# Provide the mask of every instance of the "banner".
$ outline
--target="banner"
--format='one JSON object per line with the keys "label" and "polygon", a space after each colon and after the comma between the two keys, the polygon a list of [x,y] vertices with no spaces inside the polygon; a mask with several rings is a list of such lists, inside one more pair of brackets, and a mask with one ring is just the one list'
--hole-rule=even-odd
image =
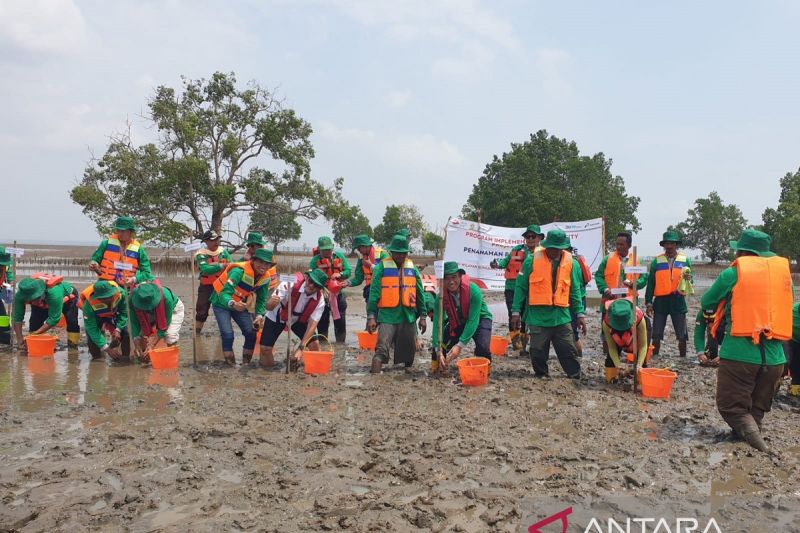
{"label": "banner", "polygon": [[[526,228],[508,228],[478,223],[461,219],[451,218],[447,227],[445,257],[446,261],[456,261],[478,285],[492,291],[503,291],[505,287],[504,269],[492,269],[489,265],[494,259],[501,260],[510,252],[513,246],[524,243],[522,235]],[[586,260],[592,272],[596,271],[604,255],[603,240],[603,220],[599,218],[585,221],[571,222],[556,222],[540,226],[545,235],[551,229],[560,228],[566,232],[572,245]],[[592,290],[597,290],[593,278],[587,287]]]}

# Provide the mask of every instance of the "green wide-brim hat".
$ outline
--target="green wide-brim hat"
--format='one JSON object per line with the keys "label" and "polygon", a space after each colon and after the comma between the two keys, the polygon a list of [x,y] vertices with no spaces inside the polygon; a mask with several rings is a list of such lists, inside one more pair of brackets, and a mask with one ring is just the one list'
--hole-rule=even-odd
{"label": "green wide-brim hat", "polygon": [[323,236],[318,238],[318,250],[322,251],[323,250],[332,250],[334,246],[331,237]]}
{"label": "green wide-brim hat", "polygon": [[365,234],[360,234],[355,237],[353,243],[353,249],[357,249],[358,247],[365,246],[370,246],[373,244],[373,240],[369,236]]}
{"label": "green wide-brim hat", "polygon": [[161,292],[158,286],[152,283],[144,283],[139,285],[133,290],[131,298],[131,303],[134,308],[146,311],[152,311],[159,303],[161,299]]}
{"label": "green wide-brim hat", "polygon": [[400,253],[408,253],[409,249],[408,240],[401,235],[398,234],[393,237],[388,249],[389,252]]}
{"label": "green wide-brim hat", "polygon": [[45,294],[46,286],[45,282],[40,279],[26,278],[21,280],[17,289],[19,294],[25,302],[37,300]]}
{"label": "green wide-brim hat", "polygon": [[126,216],[119,216],[116,220],[114,226],[114,230],[129,230],[134,232],[138,231],[136,225],[132,217]]}
{"label": "green wide-brim hat", "polygon": [[669,230],[663,233],[662,239],[659,243],[660,246],[663,246],[665,242],[674,242],[678,245],[682,244],[681,236],[677,231]]}
{"label": "green wide-brim hat", "polygon": [[776,255],[770,250],[771,242],[771,238],[767,233],[752,229],[744,229],[741,234],[738,241],[730,241],[731,248],[736,251],[750,251],[762,257],[772,257]]}
{"label": "green wide-brim hat", "polygon": [[402,236],[407,239],[408,239],[410,234],[410,230],[407,228],[403,228],[398,231],[396,235],[398,235]]}
{"label": "green wide-brim hat", "polygon": [[458,273],[463,275],[466,274],[465,270],[461,269],[458,264],[458,263],[453,261],[449,261],[444,263],[444,267],[443,274],[445,276],[454,274]]}
{"label": "green wide-brim hat", "polygon": [[567,250],[571,248],[570,240],[564,231],[560,229],[553,229],[547,233],[546,238],[539,244],[544,248],[552,248],[556,249]]}
{"label": "green wide-brim hat", "polygon": [[328,277],[322,270],[318,269],[313,269],[307,273],[310,280],[315,284],[320,287],[325,287],[328,281]]}
{"label": "green wide-brim hat", "polygon": [[246,245],[258,245],[265,246],[266,244],[261,233],[257,232],[249,232],[247,238]]}
{"label": "green wide-brim hat", "polygon": [[118,292],[118,288],[105,280],[101,280],[94,284],[94,291],[93,295],[95,298],[102,299],[111,298],[115,296]]}
{"label": "green wide-brim hat", "polygon": [[614,300],[608,309],[609,324],[612,329],[618,331],[625,331],[630,329],[633,325],[634,320],[633,311],[633,304],[628,300],[624,299]]}
{"label": "green wide-brim hat", "polygon": [[524,236],[529,233],[534,233],[542,238],[544,238],[544,233],[542,233],[540,226],[535,224],[533,224],[528,226],[521,236],[525,237]]}
{"label": "green wide-brim hat", "polygon": [[12,261],[11,254],[6,252],[5,246],[0,245],[0,266],[10,266]]}
{"label": "green wide-brim hat", "polygon": [[251,259],[258,259],[267,263],[274,263],[273,258],[273,251],[263,248],[261,248],[256,250]]}

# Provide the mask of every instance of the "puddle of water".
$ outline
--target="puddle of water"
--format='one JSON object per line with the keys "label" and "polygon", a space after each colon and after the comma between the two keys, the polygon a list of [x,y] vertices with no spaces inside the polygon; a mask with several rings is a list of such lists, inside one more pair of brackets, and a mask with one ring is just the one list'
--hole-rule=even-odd
{"label": "puddle of water", "polygon": [[354,485],[350,487],[350,490],[355,494],[360,495],[364,495],[370,492],[370,489],[367,487]]}
{"label": "puddle of water", "polygon": [[708,462],[710,466],[716,465],[724,461],[726,457],[726,453],[719,451],[714,451],[709,454]]}

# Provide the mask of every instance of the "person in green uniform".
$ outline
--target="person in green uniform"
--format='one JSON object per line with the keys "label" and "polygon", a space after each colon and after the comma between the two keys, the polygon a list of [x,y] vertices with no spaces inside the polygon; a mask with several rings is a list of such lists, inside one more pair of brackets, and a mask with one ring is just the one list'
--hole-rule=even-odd
{"label": "person in green uniform", "polygon": [[351,287],[355,287],[364,283],[362,294],[366,303],[369,298],[370,289],[372,278],[372,272],[375,264],[389,257],[389,254],[384,250],[375,247],[372,239],[367,234],[362,234],[355,237],[353,244],[354,249],[358,251],[360,255],[356,264],[353,279],[345,282],[345,286]]}
{"label": "person in green uniform", "polygon": [[409,249],[408,240],[397,234],[393,239],[388,249],[391,256],[375,265],[367,309],[367,330],[371,332],[378,331],[378,341],[371,367],[371,373],[379,373],[383,364],[388,363],[390,350],[394,350],[395,363],[403,362],[408,369],[412,364],[417,347],[416,338],[417,331],[415,323],[417,319],[421,334],[427,330],[426,310],[421,277],[417,269],[408,257]]}
{"label": "person in green uniform", "polygon": [[98,359],[107,354],[112,360],[129,359],[130,355],[130,341],[127,329],[128,317],[126,301],[126,293],[116,283],[103,280],[99,280],[85,289],[80,296],[79,305],[83,313],[84,327],[87,336],[89,351],[93,359]]}
{"label": "person in green uniform", "polygon": [[70,348],[77,348],[80,337],[80,330],[78,322],[78,294],[76,289],[60,277],[41,274],[36,274],[32,277],[21,280],[17,287],[13,305],[13,329],[19,346],[24,350],[26,349],[23,339],[22,328],[27,304],[31,305],[31,312],[29,322],[29,334],[42,334],[57,326],[62,316],[67,320],[68,344]]}
{"label": "person in green uniform", "polygon": [[463,349],[471,339],[475,342],[475,356],[487,358],[491,362],[490,344],[492,331],[492,315],[489,311],[479,287],[469,279],[464,270],[455,262],[446,262],[443,266],[445,297],[442,303],[442,309],[447,318],[447,327],[443,327],[442,342],[440,346],[437,323],[439,319],[439,296],[434,303],[434,308],[432,344],[440,349],[439,357],[441,361],[443,371],[447,369],[450,363],[461,355]]}
{"label": "person in green uniform", "polygon": [[[8,317],[5,305],[13,303],[13,295],[11,292],[11,285],[13,281],[12,259],[11,254],[7,253],[5,247],[0,244],[0,316],[4,317]],[[0,326],[0,344],[11,344],[11,330],[8,322]],[[6,294],[10,295],[6,301]]]}
{"label": "person in green uniform", "polygon": [[789,395],[795,397],[800,397],[800,302],[793,305],[793,326],[792,339],[788,342],[789,360],[789,369],[791,373],[791,379],[788,390]]}
{"label": "person in green uniform", "polygon": [[[119,216],[116,221],[114,227],[115,232],[102,241],[92,256],[89,267],[102,280],[113,281],[122,286],[127,286],[131,287],[135,284],[153,280],[149,257],[145,249],[135,237],[137,228],[133,219],[128,216]],[[128,270],[119,269],[114,265],[118,263],[125,263],[130,266]]]}
{"label": "person in green uniform", "polygon": [[512,308],[517,277],[525,259],[539,247],[539,243],[545,236],[538,225],[533,224],[528,226],[522,235],[524,243],[515,246],[503,259],[491,261],[490,267],[496,269],[504,269],[505,285],[504,295],[509,319],[509,328],[512,340],[512,349],[521,351],[520,355],[528,355],[524,353],[527,342],[526,328],[523,320],[519,331],[510,331]]}
{"label": "person in green uniform", "polygon": [[[731,241],[731,247],[736,253],[736,259],[732,265],[722,271],[712,285],[701,297],[701,306],[705,309],[717,309],[721,301],[726,322],[726,334],[719,353],[720,360],[717,375],[716,403],[719,413],[736,434],[758,450],[767,451],[767,446],[761,434],[763,418],[770,408],[786,359],[780,336],[791,340],[793,287],[788,261],[770,252],[771,237],[760,231],[746,228],[737,241]],[[762,324],[765,316],[771,320],[769,324]]]}
{"label": "person in green uniform", "polygon": [[680,236],[675,230],[667,230],[659,244],[663,247],[664,253],[660,254],[654,258],[650,265],[647,282],[645,300],[647,307],[647,314],[653,319],[652,338],[654,347],[653,356],[658,355],[665,330],[667,318],[670,316],[678,343],[680,357],[685,357],[687,352],[688,332],[686,315],[688,311],[685,295],[679,291],[682,279],[692,281],[693,277],[691,260],[685,254],[678,251],[678,247],[682,244]]}
{"label": "person in green uniform", "polygon": [[531,337],[530,355],[535,377],[548,377],[549,373],[547,362],[549,357],[549,344],[552,343],[562,368],[569,378],[577,379],[581,378],[581,368],[572,332],[570,311],[577,313],[579,330],[585,335],[586,331],[584,308],[581,299],[581,289],[582,277],[580,265],[568,250],[572,247],[568,237],[562,229],[552,229],[541,243],[544,250],[536,251],[524,261],[521,273],[517,278],[512,311],[512,329],[519,329],[523,310]]}
{"label": "person in green uniform", "polygon": [[202,237],[205,248],[198,250],[195,256],[195,261],[199,271],[200,284],[198,288],[198,295],[196,305],[196,311],[195,326],[196,334],[200,334],[208,317],[211,305],[211,297],[213,293],[213,283],[233,260],[231,256],[226,249],[220,246],[221,236],[213,230],[207,230]]}
{"label": "person in green uniform", "polygon": [[334,332],[336,341],[342,343],[346,341],[346,315],[347,303],[343,289],[345,285],[332,291],[333,281],[344,282],[351,276],[351,267],[345,255],[339,251],[334,251],[333,242],[330,237],[323,236],[318,239],[317,253],[311,258],[309,266],[310,270],[319,269],[327,275],[330,280],[328,284],[329,292],[328,303],[318,325],[318,333],[327,338],[329,329],[331,314],[334,318]]}
{"label": "person in green uniform", "polygon": [[133,339],[144,361],[149,361],[149,351],[155,346],[158,341],[163,340],[168,346],[177,345],[184,319],[184,305],[171,289],[161,286],[156,282],[149,282],[138,285],[132,292],[131,301],[131,327]]}
{"label": "person in green uniform", "polygon": [[[602,332],[606,340],[609,352],[604,363],[605,379],[607,383],[615,382],[618,378],[623,363],[632,362],[636,356],[638,368],[643,368],[647,366],[647,359],[648,343],[646,326],[642,310],[634,306],[631,300],[626,298],[611,300],[606,304],[608,308],[601,321]],[[636,342],[634,345],[634,314],[636,322]],[[622,354],[626,354],[626,361],[622,360]]]}
{"label": "person in green uniform", "polygon": [[259,232],[249,232],[247,236],[246,245],[246,249],[244,255],[240,259],[240,261],[249,261],[254,255],[256,250],[264,248],[266,244],[261,233]]}

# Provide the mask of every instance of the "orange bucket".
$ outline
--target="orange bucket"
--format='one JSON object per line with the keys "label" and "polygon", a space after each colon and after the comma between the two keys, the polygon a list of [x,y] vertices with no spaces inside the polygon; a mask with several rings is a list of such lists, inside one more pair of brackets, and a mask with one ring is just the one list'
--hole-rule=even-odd
{"label": "orange bucket", "polygon": [[25,337],[27,347],[29,356],[38,357],[48,357],[54,355],[57,337],[46,334],[32,334]]}
{"label": "orange bucket", "polygon": [[457,361],[457,365],[462,384],[466,386],[480,386],[488,384],[489,370],[489,360],[482,357],[470,357]]}
{"label": "orange bucket", "polygon": [[157,348],[151,349],[149,353],[151,364],[153,369],[175,369],[178,367],[179,349],[177,345],[169,347]]}
{"label": "orange bucket", "polygon": [[377,332],[371,333],[364,331],[359,331],[357,334],[360,349],[364,350],[375,351],[377,344]]}
{"label": "orange bucket", "polygon": [[303,351],[303,358],[304,372],[307,374],[328,374],[331,367],[334,354],[333,350],[329,342],[325,339],[331,349],[328,351]]}
{"label": "orange bucket", "polygon": [[67,325],[66,319],[64,315],[62,314],[58,323],[56,327],[59,328],[65,328]]}
{"label": "orange bucket", "polygon": [[505,356],[510,341],[507,337],[501,336],[492,335],[490,342],[490,351],[491,355],[496,356]]}
{"label": "orange bucket", "polygon": [[677,376],[676,373],[666,369],[646,368],[639,369],[639,379],[641,383],[643,397],[669,399],[672,386]]}

